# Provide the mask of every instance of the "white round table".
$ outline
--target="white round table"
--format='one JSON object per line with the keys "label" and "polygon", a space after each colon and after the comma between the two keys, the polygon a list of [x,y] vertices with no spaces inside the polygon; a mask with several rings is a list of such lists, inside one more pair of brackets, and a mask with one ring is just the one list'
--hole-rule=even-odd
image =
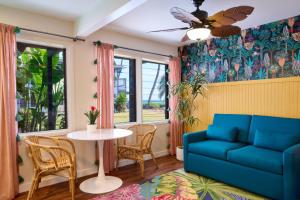
{"label": "white round table", "polygon": [[132,131],[123,129],[97,129],[97,131],[92,133],[88,133],[87,131],[79,131],[68,133],[67,137],[73,140],[88,141],[98,141],[99,157],[99,163],[98,176],[86,180],[80,184],[81,191],[88,193],[97,194],[106,193],[118,189],[122,184],[122,180],[119,178],[111,176],[105,176],[103,164],[103,145],[105,140],[112,140],[125,137],[132,135]]}

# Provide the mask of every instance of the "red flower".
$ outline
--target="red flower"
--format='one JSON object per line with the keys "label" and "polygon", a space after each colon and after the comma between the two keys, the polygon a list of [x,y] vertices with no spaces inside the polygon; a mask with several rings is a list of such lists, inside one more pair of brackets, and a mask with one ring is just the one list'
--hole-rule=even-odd
{"label": "red flower", "polygon": [[95,106],[91,106],[91,111],[93,111],[93,113],[96,109],[96,107]]}

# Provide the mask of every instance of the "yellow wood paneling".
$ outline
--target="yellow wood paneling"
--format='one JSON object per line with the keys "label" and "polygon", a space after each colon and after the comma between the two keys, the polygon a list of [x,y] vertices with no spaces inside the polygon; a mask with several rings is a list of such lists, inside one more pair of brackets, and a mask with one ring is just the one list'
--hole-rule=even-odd
{"label": "yellow wood paneling", "polygon": [[246,81],[239,82],[217,83],[209,85],[207,94],[205,98],[199,97],[196,101],[196,108],[194,114],[201,120],[198,124],[190,128],[191,131],[206,129],[209,124],[211,124],[214,114],[217,113],[246,114],[251,114],[271,116],[275,116],[296,118],[300,118],[300,77],[292,77],[290,78],[268,79],[264,80]]}

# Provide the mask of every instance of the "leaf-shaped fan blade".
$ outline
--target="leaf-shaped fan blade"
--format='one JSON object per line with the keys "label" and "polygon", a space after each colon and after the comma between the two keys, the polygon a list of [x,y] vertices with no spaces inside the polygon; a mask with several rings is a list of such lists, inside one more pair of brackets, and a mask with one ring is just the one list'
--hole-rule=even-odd
{"label": "leaf-shaped fan blade", "polygon": [[230,25],[242,20],[246,19],[248,16],[249,15],[253,12],[254,8],[249,6],[237,6],[239,7],[234,7],[224,11],[221,11],[217,13],[212,16],[208,17],[208,20],[214,21],[216,21],[212,23],[212,26],[217,27]]}
{"label": "leaf-shaped fan blade", "polygon": [[211,29],[211,33],[213,36],[220,37],[227,37],[231,35],[233,35],[240,34],[241,32],[241,28],[237,26],[227,25],[229,26],[216,27]]}
{"label": "leaf-shaped fan blade", "polygon": [[234,7],[229,9],[225,11],[225,15],[228,16],[235,18],[236,21],[241,21],[247,18],[249,14],[250,15],[253,12],[254,8],[249,6],[240,6],[238,7]]}
{"label": "leaf-shaped fan blade", "polygon": [[147,33],[161,32],[170,32],[182,30],[187,30],[190,28],[188,27],[182,27],[184,28],[178,28],[170,29],[158,30],[154,31],[150,31]]}
{"label": "leaf-shaped fan blade", "polygon": [[174,7],[170,9],[170,13],[177,19],[185,23],[192,24],[192,22],[202,23],[201,22],[197,17],[196,17],[190,13],[189,13],[186,11],[182,9],[177,7]]}

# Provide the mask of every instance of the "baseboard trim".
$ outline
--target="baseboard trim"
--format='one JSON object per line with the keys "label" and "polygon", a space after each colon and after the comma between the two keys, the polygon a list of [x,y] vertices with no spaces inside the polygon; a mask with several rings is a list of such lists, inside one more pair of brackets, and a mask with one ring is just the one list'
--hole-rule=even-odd
{"label": "baseboard trim", "polygon": [[[43,187],[56,184],[62,182],[67,181],[67,179],[62,177],[53,176],[49,176],[47,177],[42,179],[42,181],[39,186],[40,188]],[[93,168],[82,169],[78,171],[78,177],[82,177],[97,173],[97,167],[93,167]],[[19,193],[27,192],[30,189],[31,185],[31,181],[27,181],[19,185]],[[162,150],[164,151],[155,152],[154,154],[155,158],[164,156],[169,155],[169,151],[167,150]],[[132,164],[135,162],[131,160],[121,160],[119,165],[120,167]],[[148,160],[152,159],[150,155],[145,155],[144,158],[144,160]]]}

